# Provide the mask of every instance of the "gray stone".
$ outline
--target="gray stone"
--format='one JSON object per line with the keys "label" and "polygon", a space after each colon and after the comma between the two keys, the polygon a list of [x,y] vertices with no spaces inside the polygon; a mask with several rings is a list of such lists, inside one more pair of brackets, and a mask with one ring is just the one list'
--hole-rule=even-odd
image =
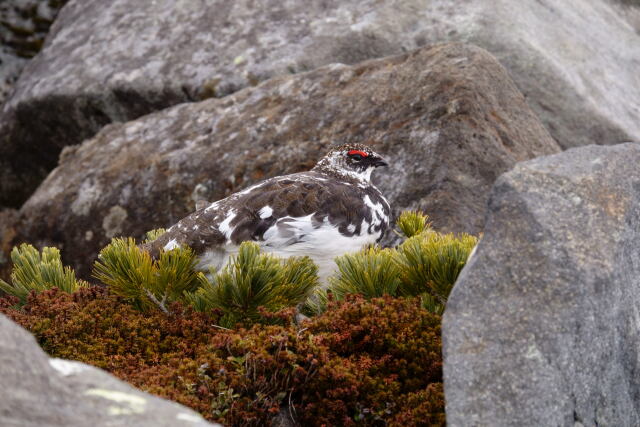
{"label": "gray stone", "polygon": [[64,151],[59,165],[21,209],[21,240],[61,247],[66,262],[74,266],[81,275],[86,275],[95,256],[113,235],[141,237],[149,229],[169,226],[193,210],[198,199],[218,200],[264,178],[310,169],[333,143],[359,142],[369,144],[389,158],[391,166],[375,173],[374,180],[396,210],[415,207],[428,212],[438,230],[481,232],[487,194],[497,176],[519,161],[560,151],[557,145],[534,115],[500,64],[483,49],[459,44],[445,44],[394,57],[364,62],[355,66],[332,65],[307,73],[279,77],[220,99],[180,105],[127,123],[109,125],[94,138]]}
{"label": "gray stone", "polygon": [[126,121],[181,102],[201,100],[213,96],[219,97],[278,75],[301,72],[331,63],[353,64],[366,59],[401,53],[430,43],[460,41],[480,45],[498,57],[561,146],[619,142],[631,136],[640,138],[640,76],[640,37],[637,27],[638,8],[628,3],[605,0],[574,0],[561,2],[546,0],[470,0],[463,2],[447,0],[409,0],[398,2],[367,0],[308,2],[289,0],[248,1],[203,0],[199,2],[104,0],[71,0],[53,27],[44,50],[27,66],[0,118],[0,206],[19,206],[54,166],[60,149],[90,137],[108,123]]}
{"label": "gray stone", "polygon": [[15,227],[19,218],[18,211],[14,209],[0,209],[0,279],[7,281],[9,279],[11,267],[10,266],[10,254],[16,234],[16,229]]}
{"label": "gray stone", "polygon": [[40,348],[31,334],[0,314],[0,411],[3,427],[39,427],[44,426],[57,427],[85,427],[89,425],[99,427],[150,426],[213,426],[192,410],[177,404],[142,392],[99,369],[82,363],[58,359],[50,359]]}
{"label": "gray stone", "polygon": [[12,0],[0,2],[0,106],[7,98],[26,63],[39,52],[50,27],[58,12],[67,0],[51,0],[47,1],[33,0]]}
{"label": "gray stone", "polygon": [[496,181],[490,197],[485,231],[476,251],[463,270],[450,296],[443,320],[444,375],[447,421],[450,426],[640,426],[640,167],[640,143],[627,143],[614,146],[588,146],[521,163]]}

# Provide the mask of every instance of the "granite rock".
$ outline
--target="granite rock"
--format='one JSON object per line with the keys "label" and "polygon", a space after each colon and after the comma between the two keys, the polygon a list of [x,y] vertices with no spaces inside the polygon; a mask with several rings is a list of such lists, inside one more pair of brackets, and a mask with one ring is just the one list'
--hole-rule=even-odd
{"label": "granite rock", "polygon": [[0,279],[7,281],[10,275],[11,267],[10,253],[13,245],[13,241],[16,236],[16,229],[15,227],[19,219],[18,211],[14,209],[0,209]]}
{"label": "granite rock", "polygon": [[363,0],[310,2],[271,0],[261,2],[258,8],[253,0],[182,2],[163,0],[133,3],[127,0],[70,0],[56,20],[43,51],[27,65],[0,117],[0,206],[20,206],[56,164],[58,153],[66,146],[91,137],[106,124],[127,121],[174,104],[224,96],[272,77],[309,70],[331,63],[354,64],[367,59],[402,53],[425,45],[447,41],[471,42],[490,51],[503,63],[530,104],[563,148],[594,143],[609,144],[640,136],[640,73],[640,33],[637,29],[640,10],[633,2],[608,0],[573,0],[561,2],[548,0],[500,1],[409,0],[386,2]]}
{"label": "granite rock", "polygon": [[640,195],[640,143],[627,143],[613,146],[587,146],[521,163],[498,179],[491,192],[484,234],[475,252],[461,273],[450,296],[443,320],[443,349],[447,423],[452,426],[540,426],[640,426]]}
{"label": "granite rock", "polygon": [[67,0],[50,0],[46,1],[32,0],[13,0],[0,2],[0,106],[9,95],[22,70],[29,60],[40,51],[50,27],[61,7],[65,4]]}
{"label": "granite rock", "polygon": [[0,313],[0,412],[2,416],[2,425],[6,427],[38,427],[43,426],[58,427],[84,427],[88,425],[99,427],[151,426],[156,427],[190,426],[197,427],[213,426],[192,410],[175,403],[142,392],[99,369],[79,362],[49,358],[38,345],[31,334]]}
{"label": "granite rock", "polygon": [[97,252],[116,235],[140,237],[149,229],[171,225],[192,211],[197,200],[215,201],[265,178],[310,169],[332,144],[355,142],[369,144],[389,158],[391,166],[374,174],[374,180],[396,210],[419,207],[429,214],[439,230],[477,233],[481,231],[487,194],[496,177],[519,161],[561,150],[526,103],[502,66],[490,54],[480,48],[459,44],[444,44],[398,56],[363,62],[355,66],[331,65],[306,73],[278,77],[221,99],[182,104],[124,124],[111,124],[85,143],[64,150],[59,165],[20,210],[19,238],[39,245],[59,246],[66,261],[85,277]]}

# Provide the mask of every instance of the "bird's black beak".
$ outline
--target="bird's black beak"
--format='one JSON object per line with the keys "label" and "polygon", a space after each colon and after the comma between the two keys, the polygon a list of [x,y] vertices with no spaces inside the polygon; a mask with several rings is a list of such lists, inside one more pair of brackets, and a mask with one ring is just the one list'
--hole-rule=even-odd
{"label": "bird's black beak", "polygon": [[378,158],[374,160],[373,165],[375,167],[388,166],[388,163],[381,158]]}

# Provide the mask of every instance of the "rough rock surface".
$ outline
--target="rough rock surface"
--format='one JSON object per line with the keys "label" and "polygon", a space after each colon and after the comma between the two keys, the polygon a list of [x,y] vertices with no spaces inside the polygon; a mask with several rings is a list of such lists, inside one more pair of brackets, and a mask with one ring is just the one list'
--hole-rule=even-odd
{"label": "rough rock surface", "polygon": [[517,162],[560,150],[531,110],[502,67],[490,54],[480,48],[458,44],[446,44],[384,59],[368,61],[355,66],[331,65],[308,73],[279,77],[220,99],[180,105],[127,123],[109,125],[91,140],[63,151],[61,162],[21,210],[23,239],[42,245],[51,244],[60,247],[66,260],[86,275],[89,263],[112,236],[124,235],[141,236],[144,231],[160,226],[169,226],[194,209],[196,199],[217,200],[266,177],[310,169],[333,143],[359,142],[369,144],[389,158],[391,166],[375,172],[374,181],[396,209],[419,208],[430,214],[437,229],[476,233],[481,231],[487,194],[494,180]]}
{"label": "rough rock surface", "polygon": [[13,244],[13,240],[16,235],[16,231],[15,227],[18,221],[18,211],[14,209],[0,209],[0,279],[7,280],[9,279],[11,267],[10,254]]}
{"label": "rough rock surface", "polygon": [[640,426],[640,195],[640,143],[627,143],[614,146],[588,146],[521,163],[497,180],[490,197],[486,228],[475,254],[462,272],[451,294],[443,320],[444,372],[447,420],[450,426],[477,425]]}
{"label": "rough rock surface", "polygon": [[629,135],[640,138],[640,72],[640,34],[637,30],[638,7],[627,1],[595,0],[573,0],[561,2],[549,0],[470,0],[463,2],[447,0],[408,0],[387,2],[364,0],[309,2],[273,0],[261,2],[258,8],[253,0],[182,2],[167,0],[133,3],[127,0],[71,0],[55,23],[45,49],[28,65],[0,119],[0,206],[19,206],[53,167],[60,149],[92,136],[106,123],[126,121],[170,105],[226,94],[275,76],[308,70],[330,63],[352,64],[366,59],[401,53],[423,45],[450,40],[478,44],[498,57],[561,146],[622,142]]}
{"label": "rough rock surface", "polygon": [[37,54],[41,48],[49,29],[59,10],[67,0],[50,0],[46,1],[34,0],[13,0],[0,2],[0,106],[4,102],[28,60]]}
{"label": "rough rock surface", "polygon": [[101,370],[82,363],[58,359],[50,359],[37,344],[32,335],[0,313],[0,409],[3,427],[33,427],[48,426],[52,427],[121,426],[213,426],[192,410],[175,403],[142,392]]}

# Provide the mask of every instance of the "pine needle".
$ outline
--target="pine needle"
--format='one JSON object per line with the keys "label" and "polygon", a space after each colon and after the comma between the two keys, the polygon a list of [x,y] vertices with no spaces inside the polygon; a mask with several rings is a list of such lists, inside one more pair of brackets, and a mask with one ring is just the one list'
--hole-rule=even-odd
{"label": "pine needle", "polygon": [[[395,249],[368,248],[353,254],[347,254],[336,258],[338,272],[329,279],[329,290],[336,300],[343,300],[347,294],[360,294],[367,298],[380,297],[384,295],[412,297],[421,297],[423,307],[436,314],[442,314],[450,292],[471,251],[477,242],[477,238],[466,234],[455,236],[451,234],[441,234],[431,229],[426,215],[416,211],[404,211],[399,218],[396,224],[408,238]],[[317,290],[306,302],[303,308],[303,312],[310,315],[319,314],[326,310],[329,299],[327,291]]]}
{"label": "pine needle", "polygon": [[464,234],[457,237],[452,234],[441,234],[434,231],[427,231],[408,239],[398,247],[395,260],[401,272],[400,277],[401,284],[399,288],[400,294],[406,296],[417,296],[429,293],[441,305],[445,304],[459,274],[466,263],[469,255],[477,242],[477,238]]}
{"label": "pine needle", "polygon": [[69,267],[63,267],[59,250],[53,247],[45,247],[41,253],[30,244],[22,244],[12,249],[11,256],[13,267],[10,284],[0,279],[0,289],[10,295],[17,297],[20,305],[24,305],[30,292],[35,291],[40,292],[55,287],[64,292],[73,293],[80,287],[88,287],[89,283],[75,278],[75,272]]}
{"label": "pine needle", "polygon": [[391,249],[383,249],[372,247],[353,254],[346,254],[335,259],[338,269],[337,275],[329,278],[330,289],[338,299],[342,299],[345,295],[354,293],[361,294],[367,298],[381,297],[385,295],[395,295],[400,282],[399,277],[400,272],[393,258],[395,252]]}
{"label": "pine needle", "polygon": [[308,257],[292,257],[284,260],[268,254],[261,253],[258,244],[251,242],[245,242],[240,245],[239,251],[220,272],[213,275],[213,279],[195,292],[188,294],[187,298],[196,310],[204,311],[219,309],[224,313],[220,322],[221,326],[232,327],[239,321],[257,322],[262,321],[259,306],[271,312],[294,306],[304,301],[318,284],[317,267]]}
{"label": "pine needle", "polygon": [[396,223],[404,235],[408,238],[418,235],[425,231],[430,229],[431,224],[428,220],[428,216],[418,211],[403,211],[400,215]]}
{"label": "pine needle", "polygon": [[115,238],[109,245],[102,250],[94,266],[93,277],[109,287],[112,292],[129,300],[139,309],[146,310],[156,307],[167,313],[167,304],[172,302],[185,300],[185,293],[195,291],[203,283],[204,275],[196,270],[197,258],[189,247],[182,247],[167,251],[162,251],[158,260],[152,260],[150,255],[138,247],[132,238]]}

